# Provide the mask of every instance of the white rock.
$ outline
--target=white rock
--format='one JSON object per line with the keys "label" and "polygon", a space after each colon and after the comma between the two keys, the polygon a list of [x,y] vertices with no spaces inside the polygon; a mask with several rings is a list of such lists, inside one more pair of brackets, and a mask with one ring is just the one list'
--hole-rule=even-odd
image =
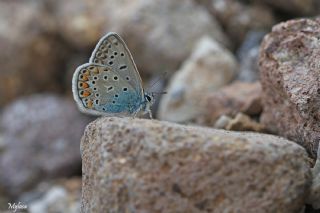
{"label": "white rock", "polygon": [[185,122],[194,119],[197,115],[201,114],[201,102],[207,93],[215,91],[230,82],[235,77],[237,68],[237,62],[233,55],[226,49],[219,45],[216,41],[209,37],[203,37],[198,43],[192,55],[184,62],[182,66],[172,78],[167,89],[168,94],[163,96],[160,104],[159,115],[159,119],[177,122]]}

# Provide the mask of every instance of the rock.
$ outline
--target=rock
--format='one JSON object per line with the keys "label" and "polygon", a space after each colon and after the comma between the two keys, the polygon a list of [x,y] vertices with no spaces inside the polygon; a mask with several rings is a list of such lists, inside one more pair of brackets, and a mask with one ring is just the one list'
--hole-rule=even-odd
{"label": "rock", "polygon": [[80,212],[80,198],[81,188],[77,188],[79,189],[76,193],[74,192],[68,192],[64,187],[60,186],[54,186],[40,199],[35,201],[30,204],[29,205],[29,212],[32,213],[41,213],[45,212],[50,213],[60,212],[71,213],[76,213]]}
{"label": "rock", "polygon": [[[92,48],[97,42],[107,31],[104,30],[108,28],[110,18],[111,10],[110,13],[104,4],[109,4],[114,1],[110,0],[103,2],[96,0],[87,1],[85,0],[71,0],[67,1],[59,0],[46,0],[48,9],[49,7],[51,12],[51,17],[54,23],[56,29],[63,39],[64,39],[73,46],[78,49],[86,50]],[[129,4],[122,1],[120,2],[123,4]]]}
{"label": "rock", "polygon": [[225,115],[221,115],[217,120],[214,125],[214,128],[221,129],[225,129],[228,124],[232,119],[233,118],[229,118],[231,117]]}
{"label": "rock", "polygon": [[253,120],[248,116],[242,113],[238,113],[235,117],[234,119],[230,120],[228,124],[226,126],[226,130],[241,131],[247,131],[262,132],[266,132],[266,128],[261,124]]}
{"label": "rock", "polygon": [[164,95],[161,101],[159,111],[159,119],[177,122],[186,122],[195,119],[201,112],[201,108],[200,103],[207,93],[215,91],[230,82],[236,76],[237,63],[232,53],[222,47],[216,42],[208,37],[205,37],[200,40],[191,56],[185,61],[180,69],[170,80],[166,95]]}
{"label": "rock", "polygon": [[272,12],[269,8],[261,4],[256,4],[246,5],[240,1],[234,0],[196,0],[203,4],[208,8],[211,13],[222,25],[233,42],[235,42],[237,46],[241,44],[249,31],[269,30],[276,22]]}
{"label": "rock", "polygon": [[259,80],[259,70],[258,63],[260,44],[264,35],[265,35],[265,32],[259,31],[250,31],[246,36],[243,43],[237,52],[237,55],[239,59],[240,66],[239,73],[237,77],[238,80],[246,82],[254,82],[258,80]]}
{"label": "rock", "polygon": [[81,142],[83,174],[82,212],[165,212],[169,213],[196,212],[299,212],[303,206],[311,177],[306,151],[297,144],[275,136],[252,133],[240,133],[196,127],[191,127],[153,120],[117,118],[101,118],[88,125]]}
{"label": "rock", "polygon": [[221,115],[226,115],[232,117],[234,117],[237,113],[241,112],[250,116],[257,116],[261,113],[262,109],[261,102],[261,86],[259,82],[253,83],[248,83],[236,81],[236,82],[226,86],[215,92],[209,94],[203,98],[203,103],[201,103],[203,106],[202,114],[197,117],[196,122],[197,124],[212,126],[217,120]]}
{"label": "rock", "polygon": [[86,125],[90,120],[86,117],[82,116],[75,107],[74,103],[63,98],[48,94],[43,94],[22,98],[7,106],[3,111],[1,119],[1,130],[3,133],[3,139],[6,143],[5,151],[0,156],[0,170],[5,172],[0,172],[0,185],[9,192],[11,196],[16,196],[36,185],[43,180],[59,177],[62,177],[80,173],[80,167],[81,163],[80,154],[78,149],[81,133]]}
{"label": "rock", "polygon": [[310,15],[314,13],[315,11],[317,0],[293,0],[295,1],[289,0],[253,0],[253,2],[257,2],[261,3],[262,2],[267,4],[273,7],[278,10],[281,10],[285,12],[297,15]]}
{"label": "rock", "polygon": [[38,1],[0,1],[0,49],[5,51],[0,52],[1,73],[0,84],[0,106],[7,104],[15,98],[19,96],[30,94],[36,92],[43,91],[62,92],[64,88],[63,76],[64,72],[62,68],[70,51],[69,47],[60,41],[56,36],[51,33],[51,28],[50,19],[48,15],[41,6]]}
{"label": "rock", "polygon": [[306,202],[312,205],[314,209],[320,209],[320,201],[319,203],[320,197],[320,146],[318,147],[317,158],[316,163],[312,169],[312,173],[313,179],[309,194]]}
{"label": "rock", "polygon": [[125,1],[129,3],[124,3],[121,1],[115,0],[113,1],[108,1],[105,6],[110,15],[109,25],[107,29],[115,31],[121,34],[127,43],[131,51],[139,69],[151,73],[167,71],[171,72],[177,69],[182,62],[189,56],[198,40],[205,35],[209,36],[221,44],[226,46],[230,46],[229,41],[225,35],[217,22],[209,13],[206,9],[190,0],[185,0],[182,5],[181,0],[157,0],[153,1],[145,0]]}
{"label": "rock", "polygon": [[319,125],[320,119],[319,109],[320,105],[320,79],[319,74],[320,44],[318,40],[320,29],[320,19],[298,19],[285,22],[275,26],[270,34],[265,37],[261,47],[259,62],[263,92],[263,96],[262,101],[264,109],[261,119],[262,123],[272,132],[290,139],[304,146],[315,159],[320,136],[320,129]]}

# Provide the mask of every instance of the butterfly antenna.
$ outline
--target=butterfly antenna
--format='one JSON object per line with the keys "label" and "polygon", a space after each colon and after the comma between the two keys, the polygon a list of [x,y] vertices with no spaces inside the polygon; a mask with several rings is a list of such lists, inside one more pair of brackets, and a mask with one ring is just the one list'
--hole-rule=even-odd
{"label": "butterfly antenna", "polygon": [[154,94],[160,95],[167,94],[167,92],[165,91],[161,92],[151,92],[152,95],[156,95]]}
{"label": "butterfly antenna", "polygon": [[[167,76],[168,72],[167,71],[165,72],[160,76],[156,79],[154,83],[152,83],[151,87],[150,85],[147,91],[149,91],[158,83]],[[160,94],[166,94],[164,93],[157,93]],[[158,94],[156,93],[155,93],[153,94]]]}

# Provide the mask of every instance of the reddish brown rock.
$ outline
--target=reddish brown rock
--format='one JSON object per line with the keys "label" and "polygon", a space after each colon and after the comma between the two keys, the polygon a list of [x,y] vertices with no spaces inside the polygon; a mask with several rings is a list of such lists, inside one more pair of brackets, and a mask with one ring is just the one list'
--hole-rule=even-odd
{"label": "reddish brown rock", "polygon": [[248,115],[252,116],[259,115],[262,109],[260,100],[261,92],[261,87],[260,83],[252,83],[236,82],[224,87],[218,91],[210,94],[207,97],[203,98],[204,102],[204,109],[202,114],[198,117],[197,122],[201,124],[213,125],[218,118],[222,115],[227,115],[233,117],[239,112],[242,112]]}
{"label": "reddish brown rock", "polygon": [[274,27],[271,33],[265,37],[261,47],[259,63],[261,74],[261,79],[263,91],[263,103],[264,111],[262,115],[262,122],[267,126],[269,130],[279,135],[284,136],[302,145],[315,157],[320,138],[320,128],[319,124],[320,120],[320,62],[320,44],[319,40],[320,32],[320,19],[298,19],[279,24]]}

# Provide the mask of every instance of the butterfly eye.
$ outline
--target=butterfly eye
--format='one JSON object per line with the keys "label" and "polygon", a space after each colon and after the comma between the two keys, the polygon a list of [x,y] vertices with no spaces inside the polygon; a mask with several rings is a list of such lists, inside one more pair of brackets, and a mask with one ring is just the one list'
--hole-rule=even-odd
{"label": "butterfly eye", "polygon": [[151,97],[148,95],[146,95],[146,98],[148,102],[151,102]]}
{"label": "butterfly eye", "polygon": [[123,91],[127,91],[128,89],[127,88],[123,88]]}

